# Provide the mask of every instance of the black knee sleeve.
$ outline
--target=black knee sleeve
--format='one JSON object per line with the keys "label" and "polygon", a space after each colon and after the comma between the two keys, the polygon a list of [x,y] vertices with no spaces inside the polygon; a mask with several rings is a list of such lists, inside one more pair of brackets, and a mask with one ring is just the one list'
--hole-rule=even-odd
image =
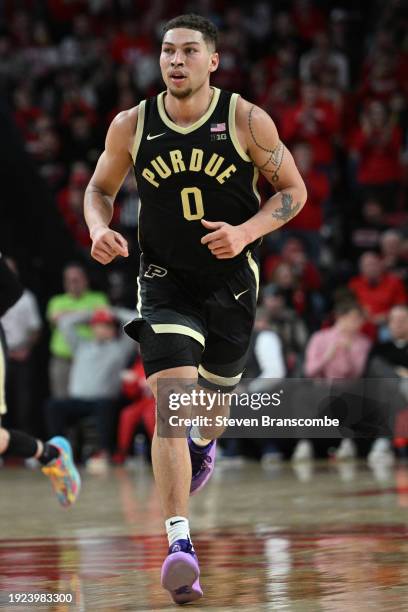
{"label": "black knee sleeve", "polygon": [[15,430],[8,430],[9,435],[10,437],[8,446],[6,450],[3,454],[3,456],[11,456],[25,458],[31,458],[37,453],[38,447],[36,439],[29,435],[23,432]]}

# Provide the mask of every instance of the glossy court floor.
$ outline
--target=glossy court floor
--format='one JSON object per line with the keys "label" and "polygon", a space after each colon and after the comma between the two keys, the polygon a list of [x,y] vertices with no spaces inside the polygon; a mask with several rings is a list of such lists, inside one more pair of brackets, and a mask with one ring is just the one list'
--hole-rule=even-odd
{"label": "glossy court floor", "polygon": [[[408,611],[408,468],[404,466],[371,470],[363,463],[336,466],[323,462],[294,469],[288,464],[279,470],[265,471],[255,462],[233,470],[219,467],[209,487],[191,501],[192,536],[201,564],[204,599],[187,607],[195,610],[316,612],[321,611]],[[139,466],[136,470],[112,469],[108,475],[99,477],[84,475],[83,490],[78,504],[69,511],[59,509],[46,480],[40,473],[18,468],[0,469],[0,606],[2,610],[109,611],[176,610],[159,584],[159,572],[166,550],[158,499],[154,489],[150,468]],[[72,593],[75,604],[9,605],[9,594],[23,592]]]}

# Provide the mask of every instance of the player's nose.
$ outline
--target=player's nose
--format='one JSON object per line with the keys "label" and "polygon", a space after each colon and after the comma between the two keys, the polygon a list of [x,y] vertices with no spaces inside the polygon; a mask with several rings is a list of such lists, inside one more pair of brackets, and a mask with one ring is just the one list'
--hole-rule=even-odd
{"label": "player's nose", "polygon": [[177,50],[174,54],[171,63],[172,67],[183,65],[184,65],[184,56],[183,52]]}

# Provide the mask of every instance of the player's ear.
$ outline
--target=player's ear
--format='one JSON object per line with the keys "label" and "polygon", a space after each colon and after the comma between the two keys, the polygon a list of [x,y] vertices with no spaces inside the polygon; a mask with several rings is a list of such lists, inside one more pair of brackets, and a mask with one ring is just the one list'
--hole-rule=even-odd
{"label": "player's ear", "polygon": [[210,66],[209,68],[210,72],[213,72],[217,70],[219,63],[219,54],[216,52],[215,52],[211,54],[210,61]]}

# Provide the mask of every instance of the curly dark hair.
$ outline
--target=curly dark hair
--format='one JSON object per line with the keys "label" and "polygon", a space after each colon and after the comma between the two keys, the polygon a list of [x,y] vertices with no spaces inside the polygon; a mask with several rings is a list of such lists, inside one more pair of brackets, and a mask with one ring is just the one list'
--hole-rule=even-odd
{"label": "curly dark hair", "polygon": [[215,25],[207,19],[199,15],[193,14],[185,14],[176,17],[167,22],[162,29],[162,36],[164,37],[165,33],[172,29],[179,28],[185,28],[201,32],[207,45],[211,47],[215,50],[217,46],[218,38],[218,31]]}

